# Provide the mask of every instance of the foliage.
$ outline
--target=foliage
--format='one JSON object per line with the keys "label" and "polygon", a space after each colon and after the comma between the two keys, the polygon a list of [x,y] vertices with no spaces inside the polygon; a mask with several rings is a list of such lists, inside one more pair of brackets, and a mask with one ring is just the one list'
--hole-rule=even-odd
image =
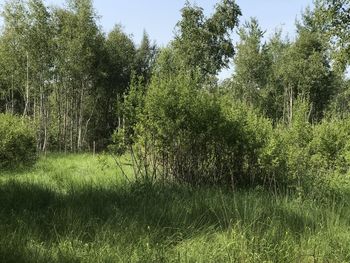
{"label": "foliage", "polygon": [[135,61],[136,75],[143,79],[143,83],[148,83],[151,77],[153,68],[155,63],[158,52],[158,48],[155,44],[151,44],[150,39],[146,31],[144,31],[142,40],[139,47],[138,48],[135,55]]}
{"label": "foliage", "polygon": [[350,139],[349,127],[350,123],[348,118],[344,119],[339,119],[335,118],[333,119],[326,119],[321,124],[314,127],[313,137],[310,146],[310,152],[311,156],[310,160],[311,172],[313,174],[314,182],[313,182],[319,190],[319,194],[324,194],[333,195],[343,191],[343,190],[349,183],[350,159],[350,147],[349,143]]}
{"label": "foliage", "polygon": [[[4,24],[0,37],[0,180],[0,262],[70,262],[74,261],[147,262],[274,262],[297,261],[349,262],[350,124],[349,81],[343,73],[349,61],[349,0],[315,0],[315,10],[307,9],[297,23],[296,39],[284,39],[280,30],[267,40],[255,17],[238,29],[239,40],[236,46],[231,38],[241,12],[234,0],[219,0],[212,14],[207,16],[201,7],[186,2],[176,27],[175,38],[164,48],[158,49],[145,32],[139,45],[117,24],[109,34],[102,32],[91,0],[68,0],[65,7],[48,8],[42,0],[6,1],[2,13]],[[67,152],[88,150],[93,147],[95,155],[46,155],[28,172],[15,168],[34,163],[38,151],[56,150]],[[218,84],[217,73],[229,66],[233,60],[235,70],[231,78]],[[119,156],[96,155],[95,148],[102,150],[108,146],[110,151]]]}
{"label": "foliage", "polygon": [[268,50],[266,45],[262,44],[262,40],[264,33],[259,26],[257,19],[253,18],[250,21],[245,23],[239,30],[240,41],[237,45],[237,53],[234,59],[235,71],[233,87],[236,97],[243,101],[260,108],[261,98],[261,94],[266,86],[271,70],[270,71],[271,62],[268,56]]}
{"label": "foliage", "polygon": [[264,150],[261,156],[262,170],[264,171],[266,178],[265,180],[271,189],[284,188],[301,191],[307,187],[309,182],[313,180],[310,176],[309,169],[310,156],[308,147],[312,137],[312,127],[308,121],[309,108],[309,104],[300,99],[294,104],[295,114],[291,123],[287,126],[283,124],[279,124],[273,131],[273,134],[267,146]]}
{"label": "foliage", "polygon": [[124,94],[123,102],[121,110],[123,118],[123,124],[115,130],[112,136],[112,144],[108,146],[110,151],[118,155],[124,154],[127,149],[135,143],[136,137],[135,131],[137,123],[139,123],[141,119],[141,115],[144,107],[145,88],[144,79],[141,77],[137,79],[134,77],[131,82],[129,90],[127,94]]}
{"label": "foliage", "polygon": [[114,130],[121,125],[122,116],[115,111],[116,104],[121,102],[123,95],[129,88],[131,77],[134,71],[148,82],[150,77],[157,49],[145,33],[140,46],[136,45],[130,35],[126,34],[120,25],[116,25],[112,31],[105,35],[98,24],[98,17],[95,11],[91,0],[68,0],[64,7],[48,7],[43,0],[5,1],[1,14],[4,22],[0,37],[0,111],[4,112],[29,116],[37,125],[36,137],[39,150],[43,151],[52,150],[76,152],[89,149],[95,144],[99,151],[107,146]]}
{"label": "foliage", "polygon": [[309,104],[299,99],[295,105],[295,113],[294,118],[289,127],[285,126],[279,126],[273,130],[273,135],[267,146],[264,150],[261,156],[262,169],[269,180],[265,180],[270,183],[269,187],[273,189],[275,187],[293,189],[304,195],[325,196],[333,196],[338,194],[346,188],[349,182],[349,143],[350,139],[349,126],[349,119],[335,119],[337,118],[326,119],[319,124],[311,125],[308,121],[308,117],[310,110]]}
{"label": "foliage", "polygon": [[[116,173],[111,156],[74,155],[70,154],[64,155],[51,154],[41,158],[31,171],[16,171],[0,174],[0,262],[7,262],[128,262],[285,262],[294,259],[298,262],[311,262],[316,259],[322,262],[348,262],[350,258],[349,250],[350,242],[349,220],[350,212],[348,192],[343,192],[343,198],[339,201],[328,199],[323,202],[309,198],[301,200],[295,195],[275,195],[260,189],[229,191],[224,188],[206,187],[194,189],[183,185],[126,183],[121,174]],[[130,159],[123,157],[119,161],[124,164],[124,169],[130,173]],[[100,157],[105,160],[102,167],[99,161]]]}
{"label": "foliage", "polygon": [[281,39],[281,32],[277,31],[275,35],[265,43],[261,43],[264,33],[260,27],[256,19],[253,19],[241,27],[239,32],[240,40],[237,46],[237,54],[234,60],[235,64],[235,71],[233,75],[233,91],[236,97],[252,105],[263,113],[277,122],[282,119],[286,123],[291,122],[293,117],[293,103],[300,97],[310,102],[312,107],[310,118],[313,120],[318,121],[322,119],[324,112],[328,107],[332,98],[337,92],[337,85],[338,83],[337,74],[331,67],[331,61],[327,49],[327,45],[320,33],[316,31],[305,21],[298,24],[298,34],[295,42],[285,41]]}
{"label": "foliage", "polygon": [[349,31],[350,25],[350,0],[316,0],[315,3],[315,7],[313,19],[318,28],[321,29],[330,43],[331,48],[335,62],[336,66],[340,71],[344,71],[350,63],[350,35]]}
{"label": "foliage", "polygon": [[253,181],[258,172],[253,170],[257,166],[259,149],[263,147],[266,140],[270,126],[267,120],[258,117],[252,110],[240,103],[234,103],[228,98],[219,96],[215,93],[210,93],[200,88],[199,74],[195,77],[191,74],[184,72],[173,74],[167,78],[161,77],[154,77],[149,87],[145,100],[145,106],[142,117],[137,126],[138,144],[142,152],[141,156],[148,156],[142,159],[147,168],[151,169],[150,173],[154,176],[159,173],[165,177],[173,178],[193,184],[204,183],[225,183],[234,186],[238,183],[242,184]]}
{"label": "foliage", "polygon": [[227,67],[230,59],[234,54],[234,48],[230,36],[230,32],[238,25],[238,18],[242,13],[234,0],[221,0],[215,7],[214,13],[209,17],[205,17],[203,9],[195,5],[191,6],[187,1],[181,12],[182,18],[177,25],[177,33],[175,39],[172,44],[183,62],[189,69],[194,68],[199,69],[202,76],[206,77],[211,76],[215,76],[222,68]]}
{"label": "foliage", "polygon": [[90,141],[96,141],[98,149],[104,149],[110,142],[110,138],[116,128],[120,128],[122,118],[120,109],[115,110],[122,104],[123,93],[126,93],[129,87],[134,68],[134,63],[137,52],[135,45],[130,36],[125,33],[120,25],[118,25],[109,33],[105,41],[100,55],[101,59],[101,73],[98,88],[95,92],[97,99],[95,106],[96,108],[91,120],[92,126],[90,138]]}
{"label": "foliage", "polygon": [[17,117],[9,114],[0,114],[0,168],[9,168],[18,167],[24,165],[31,164],[37,159],[36,147],[35,132],[33,128],[29,122],[24,118]]}
{"label": "foliage", "polygon": [[[316,1],[315,10],[307,9],[296,24],[297,34],[295,40],[284,39],[280,29],[270,38],[264,38],[264,31],[254,17],[238,29],[239,40],[236,46],[231,38],[241,12],[234,0],[221,0],[215,6],[212,15],[206,15],[202,8],[187,2],[181,12],[181,20],[177,23],[175,38],[165,47],[158,50],[145,31],[140,45],[118,25],[108,34],[102,32],[91,0],[68,0],[65,7],[48,8],[42,0],[6,1],[2,13],[4,24],[0,37],[0,112],[26,116],[31,126],[35,126],[36,147],[41,151],[54,150],[72,152],[95,149],[104,150],[109,144],[113,153],[131,153],[135,173],[187,182],[193,184],[215,183],[233,186],[240,185],[247,186],[264,185],[271,189],[284,188],[306,192],[315,186],[326,190],[348,179],[348,135],[346,131],[349,106],[349,81],[337,65],[346,62],[348,50],[348,1]],[[235,70],[230,79],[218,84],[217,73],[230,65],[233,60]],[[332,55],[335,50],[344,55],[339,59]]]}

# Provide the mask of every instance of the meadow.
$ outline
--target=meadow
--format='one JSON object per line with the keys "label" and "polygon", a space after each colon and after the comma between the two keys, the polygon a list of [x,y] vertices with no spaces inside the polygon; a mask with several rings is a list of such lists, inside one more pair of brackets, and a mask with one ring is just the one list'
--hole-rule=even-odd
{"label": "meadow", "polygon": [[[108,19],[114,17],[107,29],[99,12],[100,1],[86,0],[0,0],[0,263],[131,262],[303,262],[350,262],[350,0],[277,1],[264,2],[264,8],[257,8],[257,1],[230,0],[202,1],[171,1],[181,5],[182,9],[165,4],[172,12],[163,11],[159,1],[108,1]],[[160,35],[148,35],[141,13],[159,21],[152,24],[162,27]],[[131,28],[145,29],[140,36],[126,30]],[[135,8],[154,5],[158,8],[141,8],[140,16]],[[265,15],[273,25],[257,19]],[[295,21],[294,27],[285,24],[286,20]],[[169,20],[174,27],[166,29]],[[125,14],[118,18],[118,10]],[[289,13],[298,9],[300,14]],[[285,21],[277,21],[280,15]]]}
{"label": "meadow", "polygon": [[[42,156],[33,168],[26,171],[18,169],[0,172],[0,262],[198,262],[350,262],[350,198],[315,200],[295,194],[279,194],[268,192],[262,188],[235,190],[211,187],[198,188],[168,183],[164,185],[160,183],[143,183],[125,180],[116,167],[112,157],[105,155],[72,154],[68,155],[50,154],[46,157]],[[120,161],[126,173],[132,178],[132,167],[129,159],[123,156]]]}

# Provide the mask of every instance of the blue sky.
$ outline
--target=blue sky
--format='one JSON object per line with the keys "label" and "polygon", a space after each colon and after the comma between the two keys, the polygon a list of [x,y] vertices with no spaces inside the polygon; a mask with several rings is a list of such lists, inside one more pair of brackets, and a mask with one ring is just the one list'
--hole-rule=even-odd
{"label": "blue sky", "polygon": [[[152,39],[156,40],[159,45],[164,45],[172,39],[174,26],[180,18],[180,10],[183,6],[186,0],[94,0],[94,5],[98,15],[100,16],[100,23],[104,31],[109,32],[116,23],[122,24],[125,30],[128,34],[132,34],[135,41],[139,42],[142,36],[143,30],[146,29]],[[243,15],[241,18],[242,22],[252,17],[257,17],[263,29],[267,30],[267,35],[271,34],[276,27],[282,27],[292,38],[294,34],[294,25],[296,17],[300,15],[301,11],[312,4],[312,0],[238,0],[236,1],[241,8]],[[217,0],[190,0],[203,7],[207,15],[211,13]],[[63,5],[65,0],[46,0],[47,4],[59,5]]]}
{"label": "blue sky", "polygon": [[[134,42],[139,43],[144,29],[147,31],[151,38],[159,45],[165,45],[173,38],[174,28],[177,22],[180,18],[180,10],[183,6],[186,0],[94,0],[95,10],[100,17],[99,22],[105,32],[112,30],[115,24],[122,24],[125,32],[133,36]],[[261,26],[266,32],[267,37],[273,33],[276,28],[282,28],[284,33],[293,38],[295,34],[295,20],[307,6],[312,6],[312,0],[237,0],[236,2],[241,8],[243,15],[240,19],[241,23],[253,16],[259,20]],[[210,14],[213,10],[216,0],[189,0],[204,8],[205,14]],[[48,5],[64,5],[65,0],[45,0]],[[227,77],[233,71],[227,70],[222,73],[220,78]],[[0,3],[4,3],[4,0],[0,0]]]}

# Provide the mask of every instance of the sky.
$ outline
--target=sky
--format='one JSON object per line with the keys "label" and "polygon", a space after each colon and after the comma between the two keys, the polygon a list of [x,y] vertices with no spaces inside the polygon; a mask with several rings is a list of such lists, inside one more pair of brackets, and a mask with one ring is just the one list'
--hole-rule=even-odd
{"label": "sky", "polygon": [[[151,39],[155,40],[158,45],[163,46],[167,44],[174,36],[174,28],[177,22],[180,18],[180,10],[184,6],[185,0],[93,0],[96,13],[99,17],[99,23],[103,30],[107,33],[112,30],[116,24],[121,24],[125,32],[131,35],[136,43],[140,42],[144,30],[146,30]],[[295,35],[295,23],[296,19],[307,6],[312,6],[312,0],[235,0],[240,7],[243,15],[240,19],[240,24],[252,17],[257,17],[262,29],[266,31],[266,37],[272,34],[276,28],[282,28],[284,33],[292,39]],[[195,2],[199,6],[203,7],[206,14],[210,15],[217,0],[190,0],[191,3]],[[49,5],[64,6],[65,0],[44,0]],[[224,78],[228,76],[232,70],[226,70],[221,74],[220,78]],[[4,4],[5,0],[0,0],[0,4]]]}
{"label": "sky", "polygon": [[[121,24],[126,32],[132,35],[137,44],[141,39],[144,28],[152,38],[160,45],[165,45],[173,38],[174,28],[177,22],[180,18],[180,9],[184,6],[185,0],[94,0],[94,6],[97,13],[100,17],[99,22],[105,32],[112,30],[115,24]],[[237,3],[241,8],[243,15],[240,19],[241,23],[247,20],[251,17],[255,17],[259,20],[261,27],[267,31],[267,35],[271,34],[277,27],[282,27],[286,33],[293,37],[295,32],[295,20],[306,7],[312,5],[312,0],[236,0]],[[204,8],[206,14],[212,13],[215,4],[218,0],[189,0]],[[48,5],[64,5],[65,0],[45,0]],[[1,3],[5,0],[0,0]]]}

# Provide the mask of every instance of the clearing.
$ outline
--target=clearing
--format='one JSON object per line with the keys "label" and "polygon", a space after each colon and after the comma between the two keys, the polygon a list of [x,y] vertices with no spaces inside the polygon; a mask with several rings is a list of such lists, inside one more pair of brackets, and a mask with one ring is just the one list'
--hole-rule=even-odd
{"label": "clearing", "polygon": [[[54,154],[42,158],[31,171],[0,172],[0,262],[179,262],[350,262],[350,209],[349,200],[336,201],[326,200],[322,202],[302,199],[295,195],[275,195],[259,189],[232,192],[216,188],[194,189],[182,186],[161,186],[127,182],[118,172],[111,157],[86,155],[60,155]],[[131,167],[125,157],[122,162],[126,171],[131,174]]]}

